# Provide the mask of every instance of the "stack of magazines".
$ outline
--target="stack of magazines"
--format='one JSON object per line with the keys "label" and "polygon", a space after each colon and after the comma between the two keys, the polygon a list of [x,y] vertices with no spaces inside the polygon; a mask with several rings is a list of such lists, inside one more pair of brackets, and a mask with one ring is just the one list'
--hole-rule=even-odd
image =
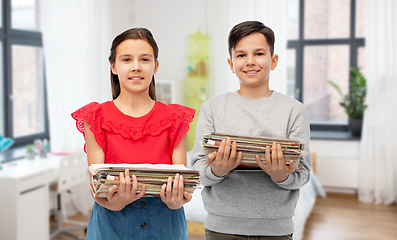
{"label": "stack of magazines", "polygon": [[119,176],[120,172],[124,173],[125,169],[129,169],[130,177],[132,182],[132,175],[135,174],[138,182],[138,193],[142,190],[142,184],[146,186],[145,194],[159,195],[160,193],[161,186],[168,181],[168,177],[174,178],[176,173],[183,175],[185,192],[193,193],[195,189],[199,187],[200,183],[199,176],[199,172],[194,170],[189,169],[184,165],[150,164],[93,164],[89,167],[92,177],[90,187],[93,195],[105,199],[107,190],[114,185],[119,185]]}
{"label": "stack of magazines", "polygon": [[258,155],[262,162],[266,163],[265,158],[265,152],[266,146],[270,146],[270,151],[272,151],[272,146],[273,142],[281,144],[285,162],[287,165],[292,160],[296,163],[297,167],[299,164],[300,152],[304,149],[304,144],[298,140],[286,139],[264,137],[252,136],[234,135],[214,132],[214,133],[204,135],[203,141],[203,145],[206,155],[218,150],[222,140],[225,139],[230,138],[232,142],[237,142],[237,153],[242,151],[242,159],[241,163],[238,167],[247,168],[258,168],[258,165],[256,161],[256,155]]}

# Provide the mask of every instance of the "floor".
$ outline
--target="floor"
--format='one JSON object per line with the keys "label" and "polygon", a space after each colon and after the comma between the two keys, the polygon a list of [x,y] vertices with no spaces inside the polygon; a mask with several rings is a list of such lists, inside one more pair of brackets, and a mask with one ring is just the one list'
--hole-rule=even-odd
{"label": "floor", "polygon": [[[389,206],[385,206],[381,204],[365,203],[358,202],[356,195],[349,194],[327,193],[327,198],[318,197],[315,205],[306,223],[303,240],[372,240],[376,239],[385,240],[395,240],[397,235],[397,205],[395,204]],[[88,221],[88,216],[78,214],[69,219],[79,221]],[[203,234],[189,234],[189,240],[204,240]],[[69,240],[73,238],[65,236],[59,236],[52,239],[55,240]],[[84,238],[84,231],[80,230],[75,232]],[[50,224],[55,227],[53,219]],[[201,232],[197,228],[194,232]],[[193,227],[201,227],[199,224]]]}
{"label": "floor", "polygon": [[356,195],[348,194],[327,193],[327,198],[318,197],[315,205],[306,223],[304,236],[303,240],[336,240],[393,240],[397,239],[397,205],[395,204],[388,206],[382,204],[366,203],[359,202]]}
{"label": "floor", "polygon": [[[69,216],[69,220],[73,221],[88,222],[89,216],[86,216],[80,213],[79,213],[74,216],[70,217]],[[64,235],[60,234],[52,239],[53,240],[69,240],[74,239],[74,238]],[[56,222],[54,216],[51,216],[50,219],[50,227],[51,229],[55,229],[56,227]],[[83,230],[77,230],[72,232],[78,235],[83,239],[85,239],[85,231]],[[65,227],[71,226],[73,225],[68,224],[64,224]]]}

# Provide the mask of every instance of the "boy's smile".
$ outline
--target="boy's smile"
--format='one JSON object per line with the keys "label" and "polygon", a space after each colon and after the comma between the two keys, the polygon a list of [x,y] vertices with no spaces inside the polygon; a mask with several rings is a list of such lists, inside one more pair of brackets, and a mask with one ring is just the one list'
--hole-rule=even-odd
{"label": "boy's smile", "polygon": [[261,70],[248,70],[246,71],[242,71],[245,73],[250,76],[253,76]]}
{"label": "boy's smile", "polygon": [[239,79],[240,83],[240,92],[255,90],[253,92],[263,91],[263,93],[270,91],[268,82],[270,75],[270,71],[275,69],[277,65],[278,57],[275,53],[272,57],[271,55],[269,46],[264,35],[260,33],[253,33],[246,36],[241,39],[232,50],[232,59],[228,59],[229,66],[233,73],[235,73]]}

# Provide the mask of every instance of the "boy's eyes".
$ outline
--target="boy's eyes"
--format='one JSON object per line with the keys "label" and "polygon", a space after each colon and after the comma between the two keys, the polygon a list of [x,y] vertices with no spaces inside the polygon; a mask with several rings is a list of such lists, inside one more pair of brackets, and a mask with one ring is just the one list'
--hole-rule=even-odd
{"label": "boy's eyes", "polygon": [[[244,57],[247,55],[245,54],[239,54],[235,57],[240,58]],[[259,56],[261,56],[266,55],[264,53],[260,52],[259,52],[254,55]]]}
{"label": "boy's eyes", "polygon": [[[121,60],[124,62],[130,62],[133,60],[129,58],[125,58]],[[147,62],[151,60],[148,58],[142,58],[141,61],[143,62]]]}

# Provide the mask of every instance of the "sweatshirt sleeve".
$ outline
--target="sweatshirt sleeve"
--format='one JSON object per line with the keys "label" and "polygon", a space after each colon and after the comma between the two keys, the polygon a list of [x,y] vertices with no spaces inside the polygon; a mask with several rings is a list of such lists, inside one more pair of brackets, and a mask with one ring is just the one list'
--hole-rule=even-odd
{"label": "sweatshirt sleeve", "polygon": [[281,187],[288,190],[295,190],[300,188],[304,185],[309,181],[311,168],[310,145],[310,126],[307,112],[306,108],[302,104],[302,108],[299,112],[294,119],[289,119],[293,122],[289,130],[289,139],[299,139],[304,145],[304,149],[301,153],[300,158],[299,169],[293,173],[289,175],[287,179],[284,181],[276,184]]}
{"label": "sweatshirt sleeve", "polygon": [[214,126],[212,109],[209,101],[207,101],[202,104],[198,119],[196,134],[196,138],[192,153],[191,164],[192,168],[200,172],[200,178],[202,186],[211,186],[218,183],[224,179],[227,175],[223,177],[219,177],[213,174],[210,166],[207,164],[205,152],[202,146],[203,136],[205,134],[209,134],[215,131],[215,126]]}

